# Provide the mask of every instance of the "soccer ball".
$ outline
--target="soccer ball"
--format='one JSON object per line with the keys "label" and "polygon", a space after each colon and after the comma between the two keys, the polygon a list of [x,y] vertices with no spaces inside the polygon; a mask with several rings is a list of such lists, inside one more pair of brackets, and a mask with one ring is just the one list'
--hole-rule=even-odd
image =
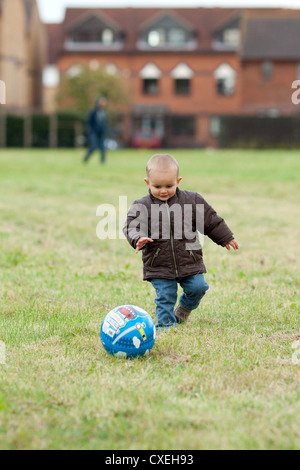
{"label": "soccer ball", "polygon": [[114,356],[124,358],[134,358],[138,356],[143,356],[148,354],[154,345],[155,339],[155,326],[153,320],[147,312],[141,308],[133,305],[122,305],[111,310],[105,317],[101,326],[100,335],[102,343],[107,352]]}

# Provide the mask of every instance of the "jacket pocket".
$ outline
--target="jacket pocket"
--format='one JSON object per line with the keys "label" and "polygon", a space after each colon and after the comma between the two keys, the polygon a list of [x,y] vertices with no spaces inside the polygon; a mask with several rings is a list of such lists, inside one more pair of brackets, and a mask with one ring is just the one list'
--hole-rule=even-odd
{"label": "jacket pocket", "polygon": [[155,261],[158,256],[161,249],[162,248],[157,248],[156,252],[155,253],[152,258],[150,265],[150,267],[152,267]]}

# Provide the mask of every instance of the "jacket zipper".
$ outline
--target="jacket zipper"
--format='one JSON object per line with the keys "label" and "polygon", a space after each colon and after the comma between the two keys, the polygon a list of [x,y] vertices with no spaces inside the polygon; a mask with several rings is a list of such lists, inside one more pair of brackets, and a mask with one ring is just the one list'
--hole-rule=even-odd
{"label": "jacket zipper", "polygon": [[171,246],[173,257],[174,263],[176,275],[176,277],[180,277],[178,275],[178,270],[177,265],[174,248],[174,244],[173,233],[171,225],[171,220],[169,206],[167,201],[166,200],[165,205],[166,205],[169,219],[170,229]]}
{"label": "jacket zipper", "polygon": [[158,248],[155,253],[152,259],[151,264],[150,266],[152,267],[154,262],[158,255],[161,249],[159,248]]}
{"label": "jacket zipper", "polygon": [[190,250],[190,254],[193,258],[196,263],[197,261],[197,260],[192,250]]}

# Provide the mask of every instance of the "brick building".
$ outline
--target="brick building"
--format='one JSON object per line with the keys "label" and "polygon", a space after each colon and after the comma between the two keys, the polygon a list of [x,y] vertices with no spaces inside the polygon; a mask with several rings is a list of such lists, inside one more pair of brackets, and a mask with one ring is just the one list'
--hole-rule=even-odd
{"label": "brick building", "polygon": [[299,111],[291,102],[291,85],[300,75],[300,11],[273,9],[191,8],[126,8],[102,9],[68,8],[63,23],[47,25],[49,40],[48,77],[46,81],[45,96],[48,109],[53,109],[53,97],[56,90],[58,77],[62,75],[79,73],[81,63],[92,68],[105,67],[109,73],[117,73],[129,82],[132,105],[124,119],[124,140],[128,144],[132,137],[141,130],[151,129],[163,139],[163,143],[168,146],[194,146],[213,145],[219,115],[290,115]]}
{"label": "brick building", "polygon": [[47,50],[46,45],[47,37],[44,24],[40,20],[36,0],[0,0],[0,80],[5,83],[6,89],[6,109],[17,110],[22,110],[31,109],[37,110],[42,109],[43,104],[42,101],[43,92],[42,81],[42,73],[46,60],[46,54]]}

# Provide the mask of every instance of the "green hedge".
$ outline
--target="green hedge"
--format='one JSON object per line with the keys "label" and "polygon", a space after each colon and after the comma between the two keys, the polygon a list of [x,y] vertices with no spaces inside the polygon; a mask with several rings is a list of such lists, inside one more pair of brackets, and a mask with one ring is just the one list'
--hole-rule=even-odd
{"label": "green hedge", "polygon": [[36,115],[32,116],[32,147],[49,147],[49,129],[50,121],[49,116],[41,115]]}
{"label": "green hedge", "polygon": [[[75,123],[80,122],[84,125],[84,117],[72,114],[58,113],[57,116],[57,143],[58,147],[75,147]],[[50,118],[48,115],[40,114],[41,115],[34,114],[31,118],[31,146],[45,148],[50,146]],[[24,147],[24,142],[25,116],[7,115],[6,118],[6,147]]]}
{"label": "green hedge", "polygon": [[7,116],[6,121],[6,146],[9,147],[23,147],[24,143],[24,119],[23,117],[15,116]]}

